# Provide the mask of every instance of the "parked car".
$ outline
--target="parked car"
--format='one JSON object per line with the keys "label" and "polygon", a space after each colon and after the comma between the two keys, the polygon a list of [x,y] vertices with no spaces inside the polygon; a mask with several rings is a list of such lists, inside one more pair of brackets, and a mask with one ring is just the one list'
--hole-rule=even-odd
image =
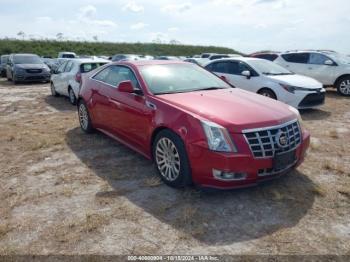
{"label": "parked car", "polygon": [[127,61],[138,60],[141,58],[137,55],[133,54],[117,54],[113,56],[111,60],[113,61],[111,62],[123,61]]}
{"label": "parked car", "polygon": [[6,77],[6,67],[9,56],[10,55],[1,55],[0,60],[0,76],[2,77]]}
{"label": "parked car", "polygon": [[77,57],[76,53],[72,52],[59,52],[58,57],[58,58],[62,58],[71,59],[77,58]]}
{"label": "parked car", "polygon": [[288,173],[302,162],[309,144],[309,133],[303,128],[299,113],[296,109],[277,101],[242,90],[233,88],[214,74],[196,65],[180,61],[134,61],[111,63],[83,76],[78,103],[78,114],[82,130],[88,133],[96,129],[121,142],[155,162],[156,168],[162,180],[170,186],[179,187],[194,183],[201,186],[219,188],[231,188],[247,186]]}
{"label": "parked car", "polygon": [[174,56],[157,56],[153,59],[156,60],[176,60],[180,61],[182,60],[178,57]]}
{"label": "parked car", "polygon": [[275,52],[257,52],[259,53],[254,53],[248,56],[250,56],[251,57],[263,59],[271,61],[273,61],[277,59],[279,55],[279,53]]}
{"label": "parked car", "polygon": [[59,68],[52,74],[50,83],[50,87],[52,96],[56,96],[61,95],[68,96],[71,103],[75,106],[79,92],[81,80],[81,75],[89,72],[97,68],[110,62],[109,60],[101,59],[71,59],[73,60],[68,60],[61,64]]}
{"label": "parked car", "polygon": [[350,58],[345,55],[340,54],[333,51],[293,51],[291,52],[282,53],[275,61],[277,63],[295,73],[311,77],[321,82],[325,86],[331,86],[336,88],[339,94],[346,96],[350,96]]}
{"label": "parked car", "polygon": [[232,85],[236,87],[281,101],[294,107],[300,109],[312,108],[322,105],[325,100],[325,90],[321,83],[311,78],[295,74],[272,62],[263,59],[239,57],[235,58],[216,60],[206,65],[205,68],[223,78]]}
{"label": "parked car", "polygon": [[19,82],[30,82],[32,81],[49,82],[51,73],[50,72],[50,68],[42,61],[40,57],[34,54],[11,54],[8,59],[8,62],[6,68],[6,75],[8,80],[13,81],[15,85]]}
{"label": "parked car", "polygon": [[200,56],[200,58],[209,58],[211,56],[217,54],[215,53],[202,53]]}

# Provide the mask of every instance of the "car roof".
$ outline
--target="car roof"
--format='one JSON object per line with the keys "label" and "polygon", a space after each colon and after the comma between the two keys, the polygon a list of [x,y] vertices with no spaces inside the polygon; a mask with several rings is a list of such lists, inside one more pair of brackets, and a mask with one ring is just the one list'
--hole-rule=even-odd
{"label": "car roof", "polygon": [[79,63],[109,63],[110,61],[105,59],[97,58],[98,59],[86,58],[78,58],[76,59],[69,59],[69,60],[78,62]]}
{"label": "car roof", "polygon": [[207,65],[211,63],[217,62],[228,61],[247,61],[245,62],[251,61],[262,60],[266,61],[263,59],[252,57],[230,57],[228,58],[224,58],[213,60],[208,63],[207,64]]}
{"label": "car roof", "polygon": [[188,64],[188,63],[181,60],[137,60],[133,61],[119,61],[111,63],[112,64],[118,64],[133,65],[137,67],[139,66],[152,65],[158,65],[175,64]]}
{"label": "car roof", "polygon": [[35,54],[23,53],[17,53],[15,54],[11,54],[14,56],[39,56]]}

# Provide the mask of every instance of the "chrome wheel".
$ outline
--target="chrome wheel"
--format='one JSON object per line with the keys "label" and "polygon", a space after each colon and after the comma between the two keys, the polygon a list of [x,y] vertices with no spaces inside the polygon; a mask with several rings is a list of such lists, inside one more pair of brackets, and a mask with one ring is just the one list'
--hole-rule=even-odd
{"label": "chrome wheel", "polygon": [[165,137],[164,137],[160,139],[159,140],[156,146],[156,161],[157,167],[159,171],[164,178],[169,181],[173,181],[177,179],[180,174],[180,166],[181,166],[179,153],[174,143],[169,139]]}
{"label": "chrome wheel", "polygon": [[84,104],[82,104],[84,103],[80,104],[79,109],[79,116],[80,124],[82,128],[82,129],[86,130],[88,129],[89,119],[87,110]]}
{"label": "chrome wheel", "polygon": [[348,79],[343,81],[340,84],[339,88],[341,93],[345,95],[350,95],[350,80]]}

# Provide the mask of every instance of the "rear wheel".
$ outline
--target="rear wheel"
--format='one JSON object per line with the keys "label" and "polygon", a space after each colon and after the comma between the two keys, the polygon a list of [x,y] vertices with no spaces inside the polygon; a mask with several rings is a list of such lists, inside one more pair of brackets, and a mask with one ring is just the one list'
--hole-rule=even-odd
{"label": "rear wheel", "polygon": [[258,93],[259,94],[273,99],[277,100],[277,96],[276,95],[272,90],[267,88],[265,88],[261,89]]}
{"label": "rear wheel", "polygon": [[79,120],[81,128],[84,132],[88,133],[92,133],[93,131],[93,129],[90,116],[86,104],[81,100],[79,101],[78,112]]}
{"label": "rear wheel", "polygon": [[350,96],[350,76],[346,76],[337,81],[336,85],[337,91],[340,95],[346,96]]}
{"label": "rear wheel", "polygon": [[182,140],[178,135],[174,133],[169,130],[164,130],[158,133],[154,141],[152,151],[153,149],[153,155],[156,168],[163,182],[172,187],[183,187],[189,185],[191,182],[191,172],[186,150],[184,144]]}
{"label": "rear wheel", "polygon": [[68,91],[70,103],[73,105],[76,105],[76,97],[72,88],[70,86],[68,90]]}
{"label": "rear wheel", "polygon": [[52,81],[51,83],[50,86],[51,91],[51,95],[55,97],[59,96],[59,94],[57,93],[54,85]]}

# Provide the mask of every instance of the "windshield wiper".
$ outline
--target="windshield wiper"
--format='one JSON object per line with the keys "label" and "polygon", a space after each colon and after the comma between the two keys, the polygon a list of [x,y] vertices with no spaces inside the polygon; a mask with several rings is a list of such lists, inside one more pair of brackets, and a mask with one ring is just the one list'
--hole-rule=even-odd
{"label": "windshield wiper", "polygon": [[204,88],[192,90],[193,91],[199,91],[210,90],[225,89],[227,88],[223,87],[206,87],[208,88]]}

